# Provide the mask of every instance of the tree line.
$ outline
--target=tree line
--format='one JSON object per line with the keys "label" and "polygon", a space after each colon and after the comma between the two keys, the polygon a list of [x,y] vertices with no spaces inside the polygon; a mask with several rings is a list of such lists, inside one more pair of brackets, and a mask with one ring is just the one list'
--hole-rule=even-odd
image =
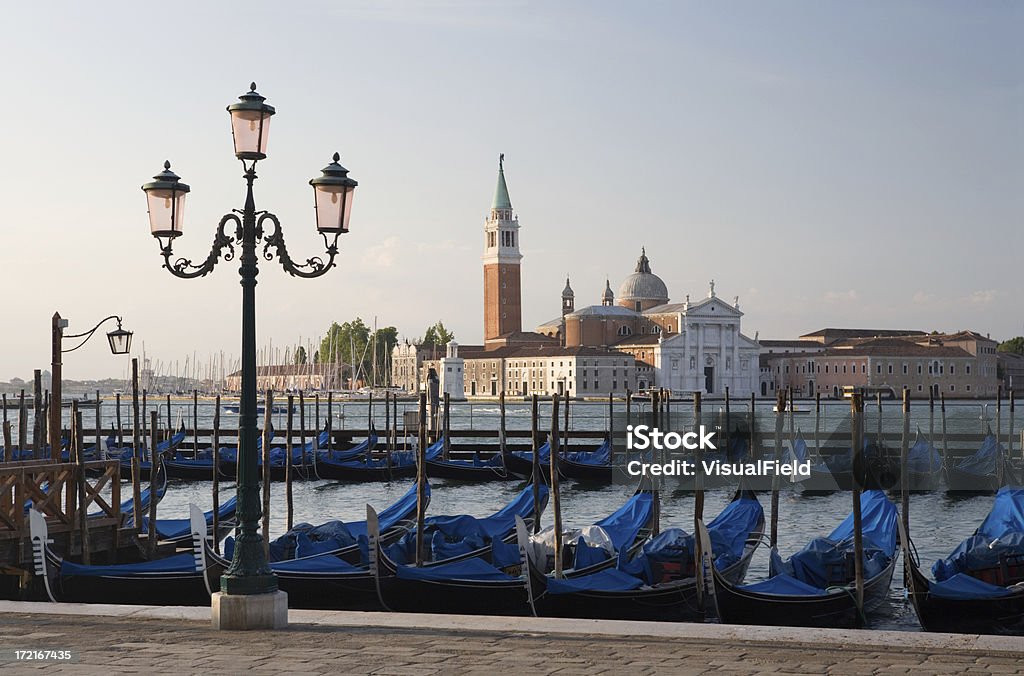
{"label": "tree line", "polygon": [[[312,356],[313,364],[331,364],[339,367],[342,377],[351,382],[359,381],[375,385],[387,385],[390,371],[391,353],[398,341],[398,330],[393,325],[373,330],[358,316],[353,320],[342,323],[332,322]],[[426,344],[443,345],[455,339],[455,334],[447,330],[443,322],[439,321],[427,328],[419,343]],[[303,346],[299,346],[294,352],[294,364],[299,365],[308,363],[310,357]]]}

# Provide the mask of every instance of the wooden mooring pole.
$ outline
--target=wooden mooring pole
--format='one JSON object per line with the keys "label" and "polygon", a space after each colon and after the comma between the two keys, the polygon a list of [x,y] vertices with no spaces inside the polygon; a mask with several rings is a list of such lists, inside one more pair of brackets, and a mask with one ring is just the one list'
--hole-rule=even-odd
{"label": "wooden mooring pole", "polygon": [[945,396],[944,393],[940,393],[940,413],[941,427],[942,447],[943,459],[944,463],[951,463],[952,459],[949,455],[947,449],[948,449]]}
{"label": "wooden mooring pole", "polygon": [[[33,379],[33,435],[32,442],[33,458],[38,459],[42,457],[41,435],[42,405],[41,369],[35,369]],[[50,456],[54,462],[60,462],[61,458],[60,442],[52,444]],[[56,406],[60,406],[60,402],[56,402]]]}
{"label": "wooden mooring pole", "polygon": [[554,526],[554,577],[560,580],[563,576],[563,567],[562,563],[563,549],[563,540],[560,499],[558,463],[559,425],[559,395],[555,392],[552,396],[551,431],[549,438],[551,447],[549,467],[550,471],[550,487]]}
{"label": "wooden mooring pole", "polygon": [[533,517],[533,532],[538,534],[540,527],[541,506],[540,501],[540,483],[541,479],[539,454],[540,448],[538,421],[538,395],[533,393],[531,403],[531,431],[532,447],[531,470]]}
{"label": "wooden mooring pole", "polygon": [[[704,612],[706,604],[706,596],[701,572],[702,567],[703,551],[699,534],[703,519],[704,505],[704,474],[702,465],[703,455],[703,450],[698,443],[694,450],[695,468],[695,490],[694,513],[694,545],[695,571],[697,578],[697,607]],[[699,431],[702,415],[702,393],[695,390],[693,405],[693,431],[700,437]]]}
{"label": "wooden mooring pole", "polygon": [[[286,510],[287,527],[285,531],[291,531],[293,526],[293,491],[292,480],[293,460],[292,456],[293,450],[292,431],[293,433],[293,419],[294,395],[288,394],[287,399],[286,432],[285,484]],[[304,458],[305,452],[304,444],[300,446]]]}
{"label": "wooden mooring pole", "polygon": [[147,539],[148,558],[152,561],[155,557],[158,539],[157,526],[158,482],[161,454],[157,451],[158,437],[158,413],[155,409],[151,414],[150,447],[150,491]]}
{"label": "wooden mooring pole", "polygon": [[[781,461],[782,456],[782,434],[787,404],[787,395],[785,389],[779,388],[776,395],[776,409],[774,443],[774,460]],[[777,547],[778,539],[779,484],[780,478],[778,473],[774,471],[772,479],[771,506],[770,539],[772,547]]]}
{"label": "wooden mooring pole", "polygon": [[[144,444],[148,434],[147,430],[148,428],[148,419],[147,390],[143,388],[142,393],[142,438]],[[152,449],[143,451],[143,458],[147,457]]]}
{"label": "wooden mooring pole", "polygon": [[315,477],[316,457],[319,447],[319,434],[315,432],[313,437],[312,446],[311,462],[313,469],[312,473],[307,467],[305,448],[306,438],[306,426],[305,405],[304,392],[301,388],[298,393],[299,405],[300,444],[303,449],[302,464],[302,472],[304,477],[309,478]]}
{"label": "wooden mooring pole", "polygon": [[91,565],[91,551],[88,518],[88,504],[86,490],[86,479],[83,452],[83,435],[82,412],[78,410],[77,401],[72,401],[72,420],[74,427],[71,443],[73,447],[69,454],[74,460],[76,467],[75,477],[76,477],[78,504],[80,541],[82,552],[82,562],[86,565]]}
{"label": "wooden mooring pole", "polygon": [[194,388],[193,393],[192,429],[193,443],[193,458],[198,458],[199,451],[198,418],[198,390]]}
{"label": "wooden mooring pole", "polygon": [[131,363],[132,367],[132,397],[133,403],[132,454],[131,469],[132,479],[133,523],[137,532],[141,529],[142,520],[141,505],[141,449],[140,426],[139,388],[138,358],[133,358]]}
{"label": "wooden mooring pole", "polygon": [[[117,429],[116,436],[117,451],[118,455],[124,447],[121,402],[121,396],[118,392],[115,396],[115,420]],[[107,455],[106,455],[105,449],[100,459],[106,459]]]}
{"label": "wooden mooring pole", "polygon": [[[569,438],[570,410],[569,397],[565,395],[564,402],[563,427],[562,433],[563,435],[563,456],[567,456],[569,452]],[[612,437],[609,433],[609,448],[611,447]]]}
{"label": "wooden mooring pole", "polygon": [[[697,526],[697,522],[703,520],[704,503],[705,499],[704,492],[704,480],[702,465],[703,455],[703,451],[698,444],[694,452],[695,464],[696,464],[695,473],[694,534],[698,532]],[[702,393],[698,391],[694,392],[693,411],[694,418],[693,429],[698,435],[702,417]]]}
{"label": "wooden mooring pole", "polygon": [[1012,459],[1013,453],[1014,435],[1015,431],[1014,424],[1015,398],[1015,393],[1013,389],[1010,389],[1008,394],[1009,398],[1009,423],[1007,443],[1007,457]]}
{"label": "wooden mooring pole", "polygon": [[996,410],[995,422],[996,424],[995,436],[998,444],[1001,437],[1002,429],[1001,425],[1002,411],[1002,401],[1003,395],[1002,384],[997,385]]}
{"label": "wooden mooring pole", "polygon": [[424,562],[424,524],[426,504],[426,456],[425,452],[427,443],[427,394],[421,391],[419,399],[419,407],[417,457],[417,472],[416,476],[417,496],[416,523],[415,552],[415,567],[421,567]]}
{"label": "wooden mooring pole", "polygon": [[815,392],[815,416],[814,439],[814,443],[815,455],[818,460],[821,460],[820,443],[821,404],[821,397],[820,392]]}
{"label": "wooden mooring pole", "polygon": [[502,466],[507,470],[507,466],[508,452],[506,440],[506,411],[505,392],[503,389],[499,395],[499,450],[502,461]]}
{"label": "wooden mooring pole", "polygon": [[724,403],[725,407],[724,440],[725,456],[728,461],[731,455],[731,447],[730,443],[731,439],[731,419],[730,396],[730,390],[727,385],[725,388],[725,401]]}
{"label": "wooden mooring pole", "polygon": [[391,395],[389,390],[385,390],[385,397],[384,401],[385,407],[384,445],[386,450],[389,445],[391,432],[391,403],[390,401]]}
{"label": "wooden mooring pole", "polygon": [[[900,468],[901,484],[901,515],[904,526],[904,532],[909,533],[909,503],[910,487],[908,462],[910,427],[910,391],[905,386],[902,391],[902,415],[903,421],[901,443]],[[929,471],[932,465],[929,461]]]}
{"label": "wooden mooring pole", "polygon": [[106,458],[102,450],[102,435],[101,431],[102,425],[101,403],[99,390],[95,390],[95,411],[94,415],[95,433],[95,447],[94,458],[98,460]]}
{"label": "wooden mooring pole", "polygon": [[326,428],[328,432],[327,445],[327,454],[329,458],[331,456],[333,445],[333,393],[329,391],[327,399],[327,411]]}
{"label": "wooden mooring pole", "polygon": [[[935,423],[935,395],[934,390],[929,384],[929,443],[934,443],[935,435],[935,431],[934,427]],[[940,456],[944,469],[946,468],[947,458],[945,443],[944,439],[940,451]]]}
{"label": "wooden mooring pole", "polygon": [[8,419],[7,406],[7,395],[3,392],[2,397],[3,414],[2,412],[2,424],[4,447],[2,457],[0,457],[0,462],[6,462],[13,458],[13,445],[11,435],[11,426]]}
{"label": "wooden mooring pole", "polygon": [[443,456],[445,460],[449,460],[450,450],[450,393],[446,390],[443,394],[443,417],[442,424],[443,446]]}
{"label": "wooden mooring pole", "polygon": [[214,536],[214,551],[220,553],[219,522],[219,512],[220,504],[219,495],[220,461],[220,437],[219,433],[220,421],[221,397],[218,393],[215,400],[215,407],[213,415],[212,444],[212,459],[213,469],[212,484],[213,518],[212,528]]}
{"label": "wooden mooring pole", "polygon": [[[861,482],[864,477],[854,470],[852,486],[853,518],[854,522],[854,558],[856,605],[858,613],[858,625],[862,625],[864,618],[864,576],[863,541],[861,502]],[[853,468],[863,467],[863,403],[862,394],[855,392],[851,398],[851,431],[853,451]]]}
{"label": "wooden mooring pole", "polygon": [[265,414],[262,435],[262,524],[265,555],[269,557],[270,527],[270,515],[271,457],[270,453],[273,436],[272,427],[273,389],[267,389],[265,395]]}
{"label": "wooden mooring pole", "polygon": [[27,407],[25,396],[25,390],[21,388],[19,402],[19,431],[18,435],[20,455],[19,457],[24,457],[25,452],[29,447],[27,437],[28,432]]}
{"label": "wooden mooring pole", "polygon": [[40,428],[41,443],[45,446],[45,445],[49,444],[49,428],[48,424],[50,407],[50,392],[45,389],[43,397],[43,409],[41,413]]}

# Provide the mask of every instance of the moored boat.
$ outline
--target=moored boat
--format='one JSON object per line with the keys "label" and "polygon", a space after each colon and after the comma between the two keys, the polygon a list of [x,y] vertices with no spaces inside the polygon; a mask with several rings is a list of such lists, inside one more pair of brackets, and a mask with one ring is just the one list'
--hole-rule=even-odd
{"label": "moored boat", "polygon": [[999,490],[989,514],[971,537],[966,539],[946,558],[935,563],[932,568],[934,579],[930,579],[920,570],[918,560],[900,522],[903,551],[905,586],[921,625],[926,631],[979,634],[1005,634],[1024,635],[1024,487],[1004,487]]}
{"label": "moored boat", "polygon": [[897,521],[896,508],[880,489],[861,493],[864,581],[864,615],[859,608],[854,590],[853,515],[849,515],[827,538],[817,538],[784,562],[774,547],[771,552],[769,580],[741,586],[731,583],[712,568],[718,614],[722,622],[734,624],[765,624],[785,626],[828,627],[857,627],[866,623],[866,613],[879,605],[886,597],[895,565]]}
{"label": "moored boat", "polygon": [[[557,579],[539,574],[531,562],[531,588],[537,613],[544,616],[650,621],[702,621],[706,615],[699,601],[693,536],[678,528],[671,528],[646,541],[637,556],[628,560],[620,558],[617,566],[586,575]],[[736,585],[742,581],[764,529],[764,513],[753,491],[737,491],[733,501],[707,526],[718,557],[713,563],[725,578]]]}
{"label": "moored boat", "polygon": [[947,492],[966,494],[993,494],[1005,483],[1006,471],[1006,454],[1004,448],[990,430],[976,452],[946,467],[946,480]]}

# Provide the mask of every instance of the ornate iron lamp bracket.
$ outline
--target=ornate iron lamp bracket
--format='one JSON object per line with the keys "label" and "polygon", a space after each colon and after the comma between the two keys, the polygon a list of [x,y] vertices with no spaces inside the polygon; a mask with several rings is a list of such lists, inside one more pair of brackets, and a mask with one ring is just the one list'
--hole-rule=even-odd
{"label": "ornate iron lamp bracket", "polygon": [[[171,261],[173,254],[172,245],[174,240],[168,240],[167,245],[161,245],[161,252],[165,260],[164,267],[170,271],[174,276],[187,279],[202,277],[212,272],[221,257],[223,250],[228,249],[222,256],[225,261],[231,261],[235,256],[233,244],[241,239],[242,227],[242,221],[235,214],[226,214],[219,222],[211,252],[203,263],[195,266],[190,259],[182,258]],[[236,226],[235,237],[228,236],[225,232],[225,227],[229,221],[233,221]]]}
{"label": "ornate iron lamp bracket", "polygon": [[339,233],[334,234],[333,240],[329,241],[327,234],[323,234],[326,249],[327,261],[317,255],[307,259],[305,264],[297,264],[291,258],[286,247],[280,222],[274,214],[265,211],[257,221],[257,231],[262,233],[264,220],[273,222],[274,228],[270,234],[265,236],[263,255],[266,260],[270,261],[276,256],[284,270],[291,275],[303,278],[315,278],[323,275],[335,265],[334,261],[338,252],[337,243]]}

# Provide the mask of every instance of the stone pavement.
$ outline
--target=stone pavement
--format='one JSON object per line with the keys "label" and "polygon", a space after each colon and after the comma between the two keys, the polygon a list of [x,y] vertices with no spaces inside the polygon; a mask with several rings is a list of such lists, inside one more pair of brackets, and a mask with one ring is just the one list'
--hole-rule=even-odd
{"label": "stone pavement", "polygon": [[[1024,638],[874,631],[784,629],[756,627],[428,615],[290,611],[291,628],[276,632],[215,632],[209,627],[209,608],[167,608],[0,602],[0,671],[4,673],[79,673],[83,674],[164,673],[271,674],[302,673],[427,675],[432,674],[585,674],[812,673],[857,674],[1020,673],[1024,668]],[[73,650],[74,662],[14,660],[14,649]]]}

